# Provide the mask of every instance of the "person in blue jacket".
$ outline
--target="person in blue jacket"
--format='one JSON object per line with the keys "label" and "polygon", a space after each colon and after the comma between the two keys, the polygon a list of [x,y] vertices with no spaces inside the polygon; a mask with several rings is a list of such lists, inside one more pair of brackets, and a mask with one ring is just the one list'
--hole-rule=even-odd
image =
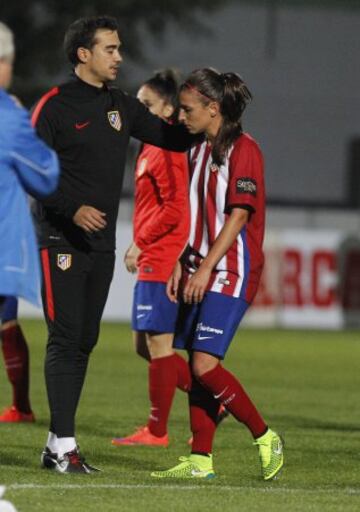
{"label": "person in blue jacket", "polygon": [[34,421],[29,398],[29,361],[27,344],[17,320],[17,298],[21,297],[39,306],[40,269],[37,243],[29,209],[27,193],[37,197],[49,194],[55,190],[57,186],[59,171],[57,156],[37,136],[31,125],[28,113],[22,108],[17,99],[9,95],[6,90],[11,84],[14,56],[14,44],[12,32],[7,26],[0,22],[0,309],[2,348],[6,368],[13,391],[13,404],[0,415],[0,422],[11,422]]}
{"label": "person in blue jacket", "polygon": [[57,187],[59,171],[58,159],[54,151],[50,150],[37,136],[30,122],[28,112],[20,106],[18,101],[6,92],[11,82],[14,57],[14,43],[12,31],[4,24],[0,22],[0,304],[4,302],[6,296],[21,297],[36,305],[40,304],[40,269],[38,247],[29,207],[27,193],[38,198],[52,193]]}

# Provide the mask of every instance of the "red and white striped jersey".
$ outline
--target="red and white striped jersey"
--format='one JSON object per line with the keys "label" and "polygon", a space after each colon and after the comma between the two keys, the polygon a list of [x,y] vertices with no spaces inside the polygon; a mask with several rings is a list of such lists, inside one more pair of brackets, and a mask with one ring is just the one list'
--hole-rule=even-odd
{"label": "red and white striped jersey", "polygon": [[239,206],[250,211],[249,222],[243,228],[230,248],[217,264],[213,272],[207,289],[211,291],[242,298],[250,303],[253,299],[257,289],[264,261],[262,247],[264,234],[265,212],[265,200],[263,158],[257,143],[247,134],[242,134],[231,147],[223,164],[219,167],[212,162],[211,147],[205,141],[193,148],[190,155],[191,184],[190,188],[191,226],[189,242],[189,253],[185,266],[188,274],[195,272],[215,241],[227,220],[232,208]]}

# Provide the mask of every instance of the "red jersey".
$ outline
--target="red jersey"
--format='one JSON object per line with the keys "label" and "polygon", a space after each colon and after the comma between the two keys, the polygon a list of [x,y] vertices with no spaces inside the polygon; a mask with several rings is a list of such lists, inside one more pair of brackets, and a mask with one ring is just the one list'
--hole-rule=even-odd
{"label": "red jersey", "polygon": [[167,282],[179,257],[187,243],[189,234],[190,218],[188,183],[188,166],[186,154],[167,151],[151,145],[145,144],[137,159],[135,175],[134,241],[142,251],[138,261],[139,269],[138,276],[140,280]]}
{"label": "red jersey", "polygon": [[224,225],[233,207],[241,207],[250,211],[249,221],[243,228],[232,245],[216,266],[213,272],[207,290],[242,298],[250,303],[253,299],[257,289],[264,261],[262,247],[264,234],[265,214],[265,200],[263,158],[257,143],[247,134],[242,134],[231,147],[223,164],[219,167],[212,163],[211,148],[205,141],[192,149],[190,161],[191,171],[190,199],[191,211],[190,250],[185,267],[189,274],[195,272],[204,257],[205,258]]}

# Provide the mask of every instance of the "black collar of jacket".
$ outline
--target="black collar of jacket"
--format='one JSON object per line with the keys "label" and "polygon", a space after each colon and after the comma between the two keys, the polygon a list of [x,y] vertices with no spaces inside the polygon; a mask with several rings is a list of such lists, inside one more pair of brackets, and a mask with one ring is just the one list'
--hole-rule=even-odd
{"label": "black collar of jacket", "polygon": [[79,93],[88,97],[92,96],[96,97],[105,92],[110,91],[108,86],[105,82],[101,88],[92,85],[84,81],[78,77],[74,71],[70,74],[70,78],[68,83],[76,85],[76,88]]}

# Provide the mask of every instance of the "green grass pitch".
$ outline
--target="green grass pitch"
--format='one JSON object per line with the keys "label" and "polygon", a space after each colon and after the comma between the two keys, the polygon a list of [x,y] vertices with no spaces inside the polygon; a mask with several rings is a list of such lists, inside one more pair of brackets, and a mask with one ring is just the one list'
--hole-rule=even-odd
{"label": "green grass pitch", "polygon": [[[45,340],[45,330],[42,322],[26,320],[22,324],[29,341],[31,353],[31,395],[37,423],[29,425],[0,425],[0,483],[7,486],[5,497],[14,503],[19,512],[76,510],[89,512],[136,511],[156,512],[189,511],[257,512],[360,511],[360,369],[360,332],[277,331],[243,330],[238,332],[227,357],[226,365],[239,377],[270,425],[283,434],[286,442],[286,460],[284,470],[276,481],[265,483],[260,478],[258,455],[247,430],[230,417],[219,427],[214,448],[216,478],[210,482],[192,481],[155,481],[149,476],[152,469],[167,468],[176,463],[177,457],[188,453],[186,442],[189,436],[187,402],[184,394],[177,392],[169,424],[170,448],[132,447],[113,447],[110,442],[112,436],[130,433],[134,427],[145,423],[148,412],[146,364],[133,354],[129,325],[103,324],[99,343],[92,357],[77,419],[77,439],[88,461],[102,468],[103,473],[92,475],[59,475],[39,468],[39,455],[45,442],[48,425],[48,414],[42,370]],[[0,407],[11,403],[11,392],[1,363],[0,376]]]}

